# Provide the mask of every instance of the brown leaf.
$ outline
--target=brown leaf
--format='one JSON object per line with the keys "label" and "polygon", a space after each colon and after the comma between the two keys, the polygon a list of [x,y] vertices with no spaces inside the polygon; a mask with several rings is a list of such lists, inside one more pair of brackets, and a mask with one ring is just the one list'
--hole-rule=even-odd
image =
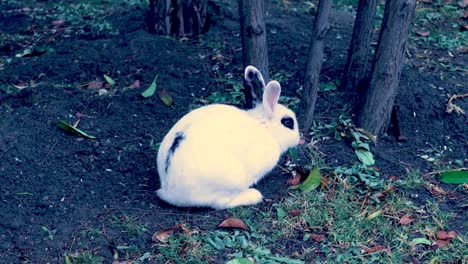
{"label": "brown leaf", "polygon": [[380,245],[376,245],[376,246],[364,248],[364,251],[367,253],[372,253],[377,252],[384,251],[388,248],[386,246]]}
{"label": "brown leaf", "polygon": [[325,187],[328,187],[329,185],[329,179],[325,177],[321,176],[321,185]]}
{"label": "brown leaf", "polygon": [[185,228],[185,224],[183,223],[179,224],[178,224],[171,228],[163,230],[158,231],[154,233],[152,237],[152,241],[159,243],[157,242],[165,243],[169,240],[170,236],[178,229],[183,228],[181,229]]}
{"label": "brown leaf", "polygon": [[139,88],[140,86],[140,81],[139,80],[135,80],[133,84],[132,83],[131,88]]}
{"label": "brown leaf", "polygon": [[218,225],[218,227],[229,228],[236,228],[248,231],[248,227],[246,225],[242,220],[234,218],[227,218]]}
{"label": "brown leaf", "polygon": [[439,231],[438,233],[437,231],[436,237],[439,239],[445,240],[449,238],[447,232],[445,231]]}
{"label": "brown leaf", "polygon": [[91,116],[84,114],[80,112],[76,112],[75,116],[78,118],[80,118],[91,117]]}
{"label": "brown leaf", "polygon": [[443,190],[440,186],[430,183],[426,185],[426,187],[431,193],[431,194],[439,196],[443,196],[447,194],[445,190]]}
{"label": "brown leaf", "polygon": [[63,25],[65,21],[63,20],[56,20],[52,21],[52,24],[56,27],[62,26]]}
{"label": "brown leaf", "polygon": [[415,33],[417,34],[417,35],[422,37],[426,37],[430,35],[430,31],[419,31]]}
{"label": "brown leaf", "polygon": [[309,236],[314,240],[319,243],[320,242],[321,242],[326,239],[324,235],[322,234],[310,234]]}
{"label": "brown leaf", "polygon": [[453,239],[456,237],[456,232],[455,231],[451,231],[449,232],[448,233],[448,238]]}
{"label": "brown leaf", "polygon": [[290,179],[288,179],[287,184],[292,186],[299,185],[301,181],[301,176],[300,174],[296,174],[296,176]]}
{"label": "brown leaf", "polygon": [[300,138],[299,143],[299,145],[302,145],[306,143],[306,140],[304,138]]}
{"label": "brown leaf", "polygon": [[414,221],[414,219],[411,219],[409,215],[408,214],[404,214],[406,215],[403,215],[400,219],[399,223],[402,225],[407,225]]}
{"label": "brown leaf", "polygon": [[152,235],[152,241],[158,243],[156,242],[166,243],[168,243],[167,242],[172,234],[173,234],[174,230],[175,229],[171,229],[173,228],[169,229],[158,231]]}
{"label": "brown leaf", "polygon": [[377,193],[374,195],[376,198],[382,198],[384,197],[389,193],[395,189],[395,187],[393,185],[389,184],[384,191]]}
{"label": "brown leaf", "polygon": [[289,214],[293,216],[297,216],[300,215],[301,211],[300,213],[300,210],[296,209],[294,209],[290,211]]}
{"label": "brown leaf", "polygon": [[435,242],[435,244],[439,247],[445,247],[449,245],[450,244],[450,240],[445,240],[437,239]]}
{"label": "brown leaf", "polygon": [[88,83],[88,88],[93,89],[101,89],[103,86],[103,81],[99,81],[95,80],[96,81],[92,81]]}

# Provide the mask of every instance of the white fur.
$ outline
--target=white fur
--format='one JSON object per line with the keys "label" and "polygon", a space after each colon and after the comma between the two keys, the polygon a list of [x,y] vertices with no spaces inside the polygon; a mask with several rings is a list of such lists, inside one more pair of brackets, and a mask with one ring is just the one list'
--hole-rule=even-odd
{"label": "white fur", "polygon": [[[176,206],[208,206],[217,209],[231,208],[236,206],[256,204],[262,201],[262,194],[257,190],[250,187],[273,169],[282,153],[299,142],[299,133],[296,119],[293,112],[277,102],[281,90],[278,82],[272,81],[265,87],[263,102],[250,111],[245,111],[232,106],[217,104],[205,106],[192,111],[179,120],[164,138],[159,148],[157,160],[161,187],[157,192],[158,196],[165,201]],[[292,117],[295,123],[294,130],[287,128],[281,124],[281,119],[286,115]],[[184,135],[178,146],[172,153],[170,149],[178,132]],[[247,67],[245,71],[253,69]],[[169,160],[169,165],[165,164]]]}

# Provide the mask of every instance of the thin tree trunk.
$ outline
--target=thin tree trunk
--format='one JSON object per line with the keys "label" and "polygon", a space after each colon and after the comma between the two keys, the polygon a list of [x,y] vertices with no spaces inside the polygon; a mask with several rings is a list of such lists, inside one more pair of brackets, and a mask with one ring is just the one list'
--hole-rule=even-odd
{"label": "thin tree trunk", "polygon": [[184,36],[195,36],[203,33],[207,26],[207,15],[208,0],[150,0],[146,20],[148,28],[148,32],[167,35]]}
{"label": "thin tree trunk", "polygon": [[301,126],[304,131],[308,131],[312,124],[319,83],[319,78],[324,56],[324,40],[330,27],[329,24],[329,16],[332,4],[332,0],[320,0],[314,24],[311,41],[306,73],[305,74],[304,88],[300,105],[301,112],[300,116]]}
{"label": "thin tree trunk", "polygon": [[371,74],[369,86],[365,97],[365,101],[358,121],[360,126],[370,132],[376,135],[384,133],[388,126],[399,83],[403,61],[406,42],[408,38],[409,30],[414,13],[415,7],[415,0],[387,0],[385,10],[382,26],[376,51],[375,60]]}
{"label": "thin tree trunk", "polygon": [[264,0],[238,0],[239,13],[241,25],[241,33],[243,52],[243,60],[244,68],[249,65],[255,66],[263,76],[266,83],[269,81],[269,68],[267,46],[267,33],[264,18]]}
{"label": "thin tree trunk", "polygon": [[344,73],[342,80],[342,87],[348,90],[355,90],[361,86],[365,82],[367,73],[370,65],[368,62],[370,51],[370,45],[376,12],[377,0],[359,0],[356,19],[354,25],[352,38],[348,53],[347,61],[345,66]]}

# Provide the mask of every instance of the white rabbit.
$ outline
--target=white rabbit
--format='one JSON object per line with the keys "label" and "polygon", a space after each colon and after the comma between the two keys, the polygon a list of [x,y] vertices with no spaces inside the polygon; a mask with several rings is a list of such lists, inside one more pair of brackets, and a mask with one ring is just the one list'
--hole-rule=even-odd
{"label": "white rabbit", "polygon": [[[299,135],[298,124],[294,113],[278,102],[281,90],[280,84],[276,81],[270,81],[264,88],[262,99],[253,109],[246,111],[229,105],[215,104],[202,107],[192,111],[180,119],[167,134],[160,145],[157,158],[158,170],[161,187],[156,193],[162,200],[177,206],[206,206],[218,209],[232,208],[237,206],[257,204],[262,201],[262,194],[256,189],[250,188],[275,167],[280,157],[288,148],[296,146],[299,142]],[[249,65],[245,70],[245,84],[260,83],[264,85],[263,77],[255,67]]]}

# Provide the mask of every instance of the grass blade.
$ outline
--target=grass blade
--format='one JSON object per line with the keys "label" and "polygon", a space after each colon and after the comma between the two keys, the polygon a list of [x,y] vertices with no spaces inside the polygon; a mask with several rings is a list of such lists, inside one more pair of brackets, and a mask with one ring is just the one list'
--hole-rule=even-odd
{"label": "grass blade", "polygon": [[115,85],[115,81],[109,76],[105,74],[103,76],[107,83],[111,86]]}
{"label": "grass blade", "polygon": [[77,134],[85,138],[92,139],[96,139],[96,137],[88,134],[85,132],[71,125],[64,121],[60,120],[59,122],[58,120],[57,126],[64,130],[65,130],[72,133]]}

